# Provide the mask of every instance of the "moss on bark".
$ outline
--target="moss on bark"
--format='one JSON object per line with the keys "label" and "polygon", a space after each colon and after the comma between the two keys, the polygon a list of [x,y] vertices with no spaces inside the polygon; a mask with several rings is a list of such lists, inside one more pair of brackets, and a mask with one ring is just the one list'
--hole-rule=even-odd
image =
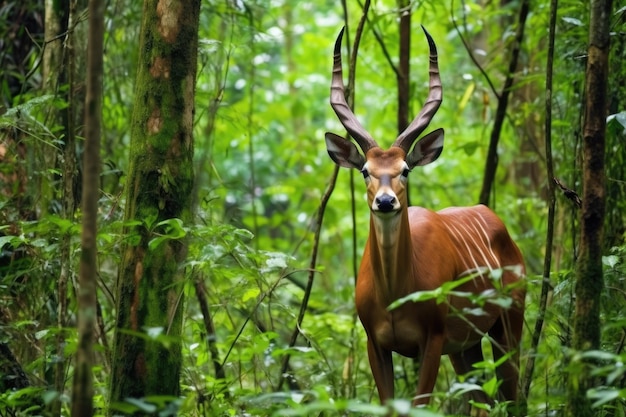
{"label": "moss on bark", "polygon": [[179,265],[185,259],[186,247],[184,240],[167,240],[152,249],[148,243],[164,230],[157,223],[177,217],[186,223],[190,221],[193,183],[193,140],[192,136],[194,92],[197,61],[197,38],[200,1],[196,0],[189,2],[177,0],[145,0],[140,42],[140,55],[132,120],[130,161],[126,187],[126,201],[125,220],[142,222],[136,226],[127,228],[128,243],[124,249],[118,277],[117,294],[117,322],[111,383],[111,402],[119,402],[128,397],[140,398],[150,395],[178,395],[181,364],[181,350],[183,274]]}
{"label": "moss on bark", "polygon": [[[604,162],[607,107],[608,60],[609,50],[609,32],[612,4],[611,0],[593,0],[591,4],[591,14],[586,76],[585,95],[586,99],[583,132],[583,189],[581,217],[581,230],[575,289],[576,294],[573,339],[573,349],[578,352],[599,349],[601,329],[600,314],[600,297],[603,286],[602,253],[603,226],[605,210],[605,183]],[[583,417],[595,415],[586,391],[596,383],[592,371],[596,364],[591,359],[581,359],[579,363],[574,363],[569,378],[568,406],[567,411],[570,416]]]}

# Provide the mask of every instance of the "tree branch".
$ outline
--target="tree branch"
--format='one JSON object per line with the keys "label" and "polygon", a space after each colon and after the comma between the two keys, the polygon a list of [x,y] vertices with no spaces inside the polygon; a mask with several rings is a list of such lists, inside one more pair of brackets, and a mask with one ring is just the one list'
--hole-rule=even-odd
{"label": "tree branch", "polygon": [[497,148],[503,123],[506,117],[506,111],[508,104],[508,100],[514,81],[519,56],[524,35],[525,22],[529,12],[530,6],[530,0],[523,0],[521,4],[518,19],[518,23],[510,60],[506,79],[501,94],[499,98],[489,145],[485,166],[485,172],[482,187],[479,198],[479,204],[489,205],[490,195],[495,178],[498,162]]}

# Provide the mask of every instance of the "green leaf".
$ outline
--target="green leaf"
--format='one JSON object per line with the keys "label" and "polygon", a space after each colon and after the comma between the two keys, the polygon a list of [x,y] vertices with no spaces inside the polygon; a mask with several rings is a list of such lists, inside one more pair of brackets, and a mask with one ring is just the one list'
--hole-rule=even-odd
{"label": "green leaf", "polygon": [[496,297],[494,298],[489,298],[487,301],[488,303],[496,305],[501,307],[505,309],[509,309],[513,304],[513,299],[510,297]]}
{"label": "green leaf", "polygon": [[250,288],[246,290],[241,298],[241,301],[245,303],[246,302],[251,299],[256,299],[260,293],[260,289],[258,288]]}
{"label": "green leaf", "polygon": [[394,399],[389,402],[389,406],[394,410],[397,415],[406,415],[410,412],[411,408],[411,402],[407,400],[403,399]]}
{"label": "green leaf", "polygon": [[598,350],[590,350],[581,353],[580,356],[581,359],[591,359],[599,361],[609,361],[616,362],[620,360],[619,356],[609,352]]}
{"label": "green leaf", "polygon": [[458,104],[459,111],[463,111],[463,110],[467,105],[474,91],[476,86],[475,82],[470,82],[465,90],[465,91],[461,99]]}
{"label": "green leaf", "polygon": [[619,363],[615,364],[614,369],[612,366],[613,371],[608,374],[606,380],[608,384],[612,384],[626,372],[626,368],[624,366],[621,362],[617,362]]}
{"label": "green leaf", "polygon": [[491,405],[486,403],[478,402],[474,400],[470,400],[469,402],[472,406],[472,407],[487,411],[491,410]]}
{"label": "green leaf", "polygon": [[261,268],[263,272],[267,272],[286,269],[288,265],[288,261],[293,258],[286,254],[278,252],[262,252],[268,257],[265,261],[265,268]]}
{"label": "green leaf", "polygon": [[441,417],[444,415],[425,408],[412,408],[409,413],[408,415],[411,417]]}
{"label": "green leaf", "polygon": [[152,208],[146,209],[142,219],[143,223],[148,230],[151,230],[158,217],[159,212],[157,208],[153,207]]}
{"label": "green leaf", "polygon": [[8,235],[4,236],[0,236],[0,248],[2,248],[6,245],[10,245],[13,249],[19,246],[19,244],[23,242],[23,239],[19,237],[11,235]]}
{"label": "green leaf", "polygon": [[179,239],[185,237],[187,233],[183,225],[184,224],[182,220],[177,218],[173,218],[171,219],[163,220],[156,225],[159,226],[165,226],[166,234],[169,238],[174,239]]}
{"label": "green leaf", "polygon": [[496,375],[482,385],[483,390],[490,398],[494,398],[497,392],[499,385],[500,385]]}
{"label": "green leaf", "polygon": [[475,317],[482,316],[486,316],[487,312],[483,309],[479,307],[477,308],[463,308],[462,312],[464,316],[477,316]]}
{"label": "green leaf", "polygon": [[168,219],[162,221],[157,224],[157,227],[162,227],[165,229],[164,232],[155,238],[150,240],[148,245],[150,250],[154,250],[162,243],[167,240],[176,240],[184,238],[187,234],[187,232],[183,225],[183,220],[176,218]]}
{"label": "green leaf", "polygon": [[353,413],[357,413],[360,415],[378,415],[380,416],[387,415],[387,408],[383,406],[375,404],[363,403],[352,401],[347,404],[346,410]]}
{"label": "green leaf", "polygon": [[616,399],[624,396],[624,390],[619,390],[612,388],[601,388],[599,389],[590,389],[587,393],[587,397],[592,400],[596,400],[591,404],[592,408],[596,408],[608,403]]}
{"label": "green leaf", "polygon": [[392,310],[397,308],[408,302],[419,302],[437,299],[442,292],[441,287],[434,290],[424,291],[420,291],[412,293],[393,302],[389,305],[388,310]]}
{"label": "green leaf", "polygon": [[144,412],[149,413],[153,413],[157,411],[157,406],[153,404],[147,402],[142,399],[132,398],[126,398],[125,401],[126,402],[133,405],[138,409]]}
{"label": "green leaf", "polygon": [[619,262],[620,260],[618,256],[616,255],[611,255],[607,256],[603,256],[602,259],[602,263],[612,269],[614,269]]}
{"label": "green leaf", "polygon": [[504,272],[503,268],[496,268],[498,269],[491,270],[490,273],[490,278],[495,281],[501,281],[503,273]]}
{"label": "green leaf", "polygon": [[566,22],[575,26],[583,26],[583,22],[580,19],[571,17],[562,17],[562,20]]}
{"label": "green leaf", "polygon": [[612,122],[610,121],[614,120],[618,123],[625,129],[626,129],[626,111],[624,111],[619,113],[610,115],[607,118],[607,123]]}
{"label": "green leaf", "polygon": [[149,241],[149,242],[148,246],[151,251],[155,250],[160,244],[169,239],[167,238],[169,237],[161,236],[160,236]]}
{"label": "green leaf", "polygon": [[470,392],[477,391],[482,391],[482,387],[474,383],[462,382],[455,382],[450,388],[450,392],[456,396],[460,396]]}
{"label": "green leaf", "polygon": [[144,329],[149,338],[156,339],[164,333],[164,328],[162,327],[145,327]]}
{"label": "green leaf", "polygon": [[59,399],[60,395],[58,391],[50,390],[46,391],[42,393],[42,398],[44,402],[45,405],[49,404]]}
{"label": "green leaf", "polygon": [[472,156],[476,151],[479,147],[479,143],[477,141],[473,141],[464,144],[459,147],[459,149],[463,150],[466,155],[468,156]]}
{"label": "green leaf", "polygon": [[38,331],[35,334],[35,338],[38,340],[40,340],[44,338],[48,335],[49,331],[49,329],[46,329]]}

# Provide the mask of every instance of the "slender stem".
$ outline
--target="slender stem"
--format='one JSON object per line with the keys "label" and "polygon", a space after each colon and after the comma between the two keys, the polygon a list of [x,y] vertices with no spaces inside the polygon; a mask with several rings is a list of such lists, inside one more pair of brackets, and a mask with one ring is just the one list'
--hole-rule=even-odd
{"label": "slender stem", "polygon": [[88,66],[85,103],[85,140],[83,160],[82,226],[79,283],[77,299],[78,303],[78,341],[72,393],[71,416],[76,417],[80,416],[88,417],[94,414],[93,401],[94,391],[92,367],[94,363],[94,348],[97,318],[97,225],[100,182],[100,151],[102,120],[104,19],[105,6],[103,0],[89,0],[89,28],[87,66]]}
{"label": "slender stem", "polygon": [[[354,170],[349,170],[350,180],[350,198],[351,204],[352,242],[351,261],[354,280],[354,285],[356,285],[359,264],[357,251],[358,233],[356,214],[355,181]],[[345,391],[346,398],[354,398],[356,394],[355,369],[354,358],[356,357],[355,353],[357,350],[358,339],[355,335],[355,331],[358,321],[358,317],[355,310],[353,310],[349,352],[348,355],[348,362],[349,366],[348,371],[349,391]],[[354,111],[354,89],[350,90],[347,98],[347,102]],[[346,0],[342,0],[346,28],[348,24],[348,17]],[[365,10],[364,5],[360,6]],[[363,14],[367,17],[367,13]],[[367,5],[369,9],[369,2]]]}
{"label": "slender stem", "polygon": [[555,30],[558,11],[558,0],[551,0],[550,9],[549,32],[546,75],[546,86],[545,109],[546,113],[545,126],[546,175],[548,186],[548,213],[546,237],[546,249],[545,253],[541,292],[538,315],[532,336],[531,345],[523,379],[522,392],[522,398],[528,398],[534,370],[537,349],[541,335],[546,313],[548,298],[551,288],[550,277],[552,258],[552,250],[554,234],[555,200],[554,174],[553,166],[551,129],[552,125],[552,103],[553,71],[555,36]]}
{"label": "slender stem", "polygon": [[479,204],[489,205],[491,191],[495,178],[498,162],[497,150],[501,131],[506,116],[506,112],[509,98],[515,78],[518,60],[524,35],[525,22],[530,10],[530,0],[523,0],[520,7],[516,34],[513,43],[512,52],[506,79],[502,91],[499,98],[489,144],[488,152],[485,164],[485,171],[482,187],[479,198]]}
{"label": "slender stem", "polygon": [[[219,357],[219,352],[216,343],[216,333],[209,307],[207,292],[208,293],[202,274],[199,274],[194,281],[194,285],[196,294],[202,315],[205,328],[207,335],[208,347],[215,370],[215,375],[216,379],[225,380],[225,372]],[[227,390],[224,394],[228,395]]]}
{"label": "slender stem", "polygon": [[[254,133],[255,129],[253,120],[254,108],[255,80],[256,74],[255,65],[251,65],[249,77],[250,82],[249,95],[249,101],[247,125],[247,133],[249,141],[248,152],[250,178],[250,182],[249,186],[252,216],[253,222],[253,234],[258,237],[259,229],[257,215],[256,188],[257,190],[254,142]],[[251,48],[251,55],[255,57],[256,51],[254,36],[251,36],[249,47]],[[254,28],[254,17],[252,12],[247,9],[250,27]],[[258,250],[258,239],[254,239],[254,244]]]}

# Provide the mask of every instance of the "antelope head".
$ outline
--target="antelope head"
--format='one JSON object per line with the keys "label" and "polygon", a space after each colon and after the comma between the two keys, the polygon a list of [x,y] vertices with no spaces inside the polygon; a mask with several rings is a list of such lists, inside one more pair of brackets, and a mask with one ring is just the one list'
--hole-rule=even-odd
{"label": "antelope head", "polygon": [[442,102],[442,88],[438,67],[436,46],[428,32],[422,27],[429,43],[430,55],[430,64],[429,93],[425,104],[414,120],[397,138],[390,149],[384,151],[362,126],[346,102],[343,80],[341,53],[341,44],[344,28],[339,34],[334,47],[334,61],[331,85],[330,104],[342,124],[361,149],[361,154],[354,143],[328,131],[325,136],[327,151],[334,162],[342,167],[359,169],[364,177],[367,188],[368,203],[372,214],[378,219],[395,217],[407,207],[406,187],[408,174],[413,167],[428,164],[437,159],[443,148],[443,129],[439,129],[427,134],[416,142],[417,138],[427,127]]}

